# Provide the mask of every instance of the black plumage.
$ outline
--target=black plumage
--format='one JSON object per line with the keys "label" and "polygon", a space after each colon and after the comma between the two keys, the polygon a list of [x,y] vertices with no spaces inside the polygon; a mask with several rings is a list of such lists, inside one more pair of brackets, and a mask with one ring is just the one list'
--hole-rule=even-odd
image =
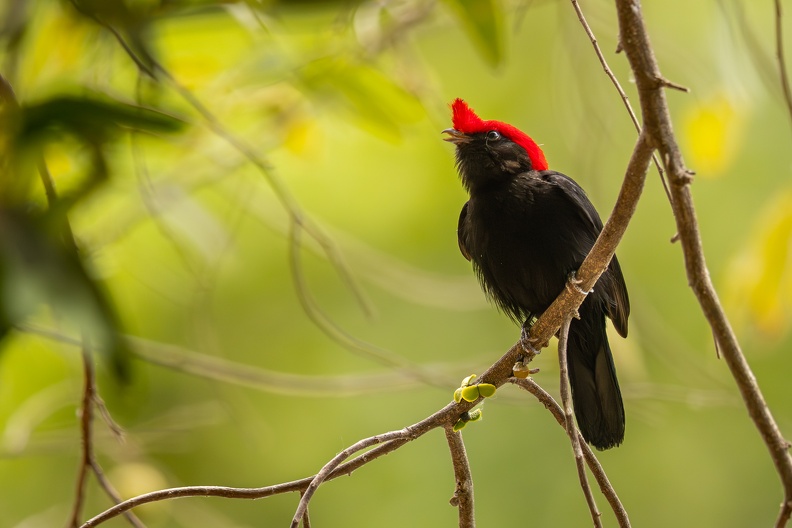
{"label": "black plumage", "polygon": [[[458,242],[463,255],[471,261],[485,293],[501,310],[519,324],[543,313],[564,288],[571,273],[579,268],[602,228],[602,221],[581,187],[570,178],[558,172],[547,170],[543,154],[530,138],[513,127],[494,121],[482,121],[465,105],[458,109],[455,101],[455,129],[447,130],[448,140],[456,144],[457,165],[463,184],[469,192],[470,200],[463,206],[458,225]],[[618,333],[627,336],[630,305],[627,290],[618,260],[615,256],[579,309],[580,319],[571,321],[568,345],[568,366],[576,418],[584,438],[599,450],[620,445],[624,437],[625,415],[614,363],[606,333],[606,316],[612,320]],[[470,114],[457,116],[458,111]]]}

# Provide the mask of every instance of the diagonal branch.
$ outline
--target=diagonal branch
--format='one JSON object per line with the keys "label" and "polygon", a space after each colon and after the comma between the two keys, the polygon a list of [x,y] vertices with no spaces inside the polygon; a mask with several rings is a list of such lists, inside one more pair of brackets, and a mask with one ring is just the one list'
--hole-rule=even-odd
{"label": "diagonal branch", "polygon": [[673,200],[674,214],[683,251],[688,281],[715,336],[716,344],[736,382],[747,410],[766,446],[784,487],[784,501],[775,526],[785,526],[792,514],[792,458],[789,452],[790,445],[784,438],[764,399],[763,395],[720,303],[705,260],[690,184],[692,180],[690,171],[685,167],[673,130],[662,83],[657,82],[662,77],[651,47],[638,0],[616,0],[622,44],[634,74],[641,104],[645,128],[659,152],[668,172]]}
{"label": "diagonal branch", "polygon": [[[600,490],[608,501],[614,513],[621,528],[630,528],[630,522],[626,511],[597,458],[591,449],[585,442],[578,431],[578,440],[587,464],[599,486]],[[541,387],[531,378],[522,379],[513,377],[508,381],[534,395],[553,415],[560,426],[565,428],[566,421],[564,412],[560,405]]]}

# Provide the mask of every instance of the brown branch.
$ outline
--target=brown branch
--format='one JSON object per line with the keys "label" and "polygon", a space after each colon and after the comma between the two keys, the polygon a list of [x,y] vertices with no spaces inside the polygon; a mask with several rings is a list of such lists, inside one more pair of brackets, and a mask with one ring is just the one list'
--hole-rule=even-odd
{"label": "brown branch", "polygon": [[[585,442],[578,432],[578,440],[587,464],[599,486],[601,491],[608,501],[614,513],[621,528],[630,528],[630,522],[626,511],[597,458],[591,449]],[[566,429],[566,420],[564,411],[558,403],[542,388],[531,378],[524,379],[512,377],[507,381],[531,393],[551,412],[558,423],[562,428]]]}
{"label": "brown branch", "polygon": [[456,484],[453,496],[449,503],[458,509],[459,515],[459,528],[475,528],[473,482],[468,459],[461,432],[454,432],[452,425],[448,424],[445,427],[445,433],[451,455]]}
{"label": "brown branch", "polygon": [[655,81],[662,77],[651,47],[638,0],[616,0],[622,44],[634,74],[641,104],[645,128],[664,162],[670,179],[675,219],[683,252],[688,281],[713,332],[719,350],[737,384],[747,410],[766,446],[784,487],[784,500],[776,524],[779,528],[786,525],[792,513],[792,458],[789,452],[790,445],[783,437],[765,401],[759,386],[719,301],[706,264],[690,186],[691,180],[690,172],[685,166],[673,130],[663,87]]}
{"label": "brown branch", "polygon": [[308,505],[313,495],[318,488],[333,472],[345,460],[357,452],[375,445],[398,440],[410,439],[410,432],[407,428],[403,430],[388,432],[361,440],[342,451],[323,467],[314,477],[303,493],[295,513],[291,524],[291,528],[297,528],[307,511]]}
{"label": "brown branch", "polygon": [[81,456],[77,479],[75,496],[68,526],[73,527],[79,526],[79,520],[84,502],[88,473],[92,465],[93,453],[92,428],[93,410],[93,399],[95,392],[93,362],[90,350],[90,346],[85,335],[83,341],[82,354],[84,383],[80,414]]}
{"label": "brown branch", "polygon": [[[68,524],[71,528],[78,526],[81,512],[84,503],[89,470],[94,473],[100,486],[114,502],[118,503],[120,499],[117,493],[105,476],[101,466],[95,458],[93,442],[93,406],[95,402],[101,402],[100,409],[108,420],[113,423],[96,389],[93,361],[90,343],[87,335],[84,331],[82,338],[79,342],[83,364],[83,394],[80,411],[80,428],[81,448],[80,465],[77,476],[75,496]],[[39,154],[37,162],[40,178],[49,207],[53,207],[58,200],[58,192],[43,154]],[[20,107],[12,86],[4,77],[0,74],[0,97],[15,110],[19,110]],[[64,243],[69,250],[79,257],[79,250],[68,217],[64,217],[62,226]],[[126,512],[125,517],[135,527],[142,528],[142,524],[134,514]]]}
{"label": "brown branch", "polygon": [[580,484],[586,500],[595,527],[602,528],[601,515],[598,509],[586,475],[581,444],[578,431],[575,425],[572,405],[570,383],[568,372],[567,349],[568,337],[572,314],[565,319],[559,333],[558,352],[560,372],[560,392],[565,420],[565,429],[570,440],[574,456]]}
{"label": "brown branch", "polygon": [[783,91],[784,98],[791,121],[792,119],[792,91],[790,88],[790,84],[787,71],[784,50],[783,28],[782,20],[783,16],[781,0],[774,0],[775,6],[775,29],[776,51],[776,56],[778,64],[780,79]]}
{"label": "brown branch", "polygon": [[[80,528],[89,528],[97,526],[132,509],[148,503],[179,498],[194,497],[217,497],[237,499],[259,499],[290,492],[302,492],[309,486],[314,476],[266,487],[252,488],[238,488],[219,486],[191,486],[159,490],[134,497],[122,502],[86,521]],[[395,440],[376,447],[348,462],[339,466],[328,476],[326,480],[331,480],[344,475],[349,475],[360,467],[372,461],[397,449],[406,443],[406,440]]]}

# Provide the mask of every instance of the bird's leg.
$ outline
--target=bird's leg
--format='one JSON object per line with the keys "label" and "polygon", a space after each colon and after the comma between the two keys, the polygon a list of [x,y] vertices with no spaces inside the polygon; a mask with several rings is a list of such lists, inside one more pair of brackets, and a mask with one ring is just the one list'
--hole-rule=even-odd
{"label": "bird's leg", "polygon": [[520,345],[527,356],[532,357],[541,353],[541,346],[538,350],[534,345],[538,344],[536,339],[532,338],[530,335],[530,329],[532,325],[532,317],[529,316],[522,325],[521,330]]}
{"label": "bird's leg", "polygon": [[518,378],[525,378],[532,374],[540,372],[538,368],[531,369],[527,366],[533,358],[541,352],[541,348],[548,343],[542,345],[537,349],[534,345],[538,344],[536,339],[530,336],[530,331],[532,319],[530,315],[522,325],[520,341],[524,354],[519,357],[512,369],[513,375]]}
{"label": "bird's leg", "polygon": [[[569,273],[568,278],[566,285],[567,290],[573,290],[585,296],[587,296],[593,292],[593,287],[590,291],[583,290],[579,285],[583,282],[577,278],[574,270]],[[573,314],[574,318],[580,320],[580,315],[577,310]]]}

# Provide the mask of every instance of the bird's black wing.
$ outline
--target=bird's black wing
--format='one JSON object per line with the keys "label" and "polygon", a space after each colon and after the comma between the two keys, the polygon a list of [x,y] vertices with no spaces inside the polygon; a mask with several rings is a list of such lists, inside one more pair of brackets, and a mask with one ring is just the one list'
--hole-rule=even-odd
{"label": "bird's black wing", "polygon": [[458,243],[461,253],[469,262],[471,259],[470,253],[466,245],[465,240],[466,237],[465,232],[465,222],[468,212],[469,202],[466,202],[462,209],[459,217],[457,235],[458,233]]}
{"label": "bird's black wing", "polygon": [[[598,282],[598,287],[603,288],[608,295],[608,301],[606,309],[607,316],[612,320],[617,331],[622,337],[626,337],[628,329],[628,319],[630,311],[630,304],[625,281],[618,260],[614,255],[606,271]],[[554,171],[546,171],[541,174],[544,180],[559,187],[568,199],[572,201],[584,225],[591,230],[591,235],[596,239],[602,229],[603,224],[595,208],[582,188],[573,180],[567,176]]]}

